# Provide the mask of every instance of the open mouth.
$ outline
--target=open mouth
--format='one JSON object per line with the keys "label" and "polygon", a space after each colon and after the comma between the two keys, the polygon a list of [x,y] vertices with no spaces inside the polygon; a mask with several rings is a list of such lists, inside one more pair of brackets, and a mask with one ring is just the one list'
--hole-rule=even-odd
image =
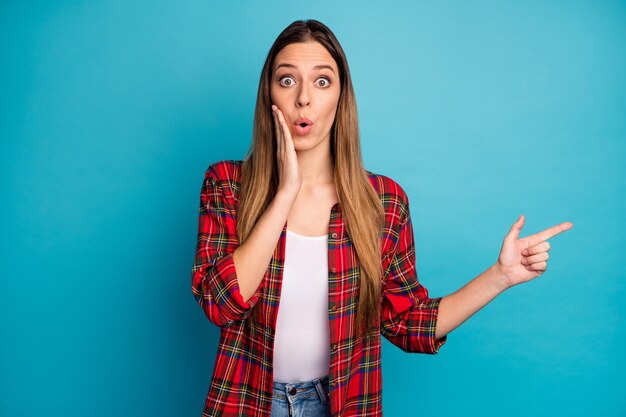
{"label": "open mouth", "polygon": [[310,131],[312,127],[313,123],[308,119],[304,117],[300,117],[294,121],[294,128],[297,134],[301,136],[307,135]]}

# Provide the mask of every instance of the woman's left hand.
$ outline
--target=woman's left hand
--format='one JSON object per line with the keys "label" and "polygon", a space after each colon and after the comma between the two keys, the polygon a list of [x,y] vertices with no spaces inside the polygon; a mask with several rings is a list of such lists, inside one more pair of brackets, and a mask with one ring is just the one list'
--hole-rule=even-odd
{"label": "woman's left hand", "polygon": [[525,219],[523,215],[514,223],[503,242],[496,266],[501,272],[507,282],[509,287],[525,282],[529,281],[541,275],[547,268],[548,252],[550,245],[548,239],[564,231],[571,229],[574,225],[570,222],[564,222],[558,225],[553,226],[538,233],[519,239],[518,236],[524,224]]}

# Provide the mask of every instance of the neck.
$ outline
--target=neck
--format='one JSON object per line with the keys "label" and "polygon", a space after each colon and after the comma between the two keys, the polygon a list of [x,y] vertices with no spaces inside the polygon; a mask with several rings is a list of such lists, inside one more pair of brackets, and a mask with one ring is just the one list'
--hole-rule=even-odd
{"label": "neck", "polygon": [[297,151],[298,163],[301,169],[302,181],[302,187],[309,188],[317,185],[334,183],[334,173],[332,160],[330,152],[330,140],[326,140],[320,144],[326,146],[317,146],[307,150]]}

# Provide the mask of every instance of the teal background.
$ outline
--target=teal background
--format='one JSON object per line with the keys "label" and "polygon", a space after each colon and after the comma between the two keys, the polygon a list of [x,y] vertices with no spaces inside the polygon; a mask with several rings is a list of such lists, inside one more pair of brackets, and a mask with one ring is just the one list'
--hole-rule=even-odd
{"label": "teal background", "polygon": [[1,238],[0,337],[0,416],[200,416],[212,373],[219,335],[191,294],[191,270],[196,241],[200,188],[207,165],[221,159],[241,159],[249,147],[258,78],[269,47],[282,29],[296,19],[316,18],[331,27],[347,53],[358,101],[364,160],[368,169],[394,178],[408,192],[415,231],[419,279],[435,297],[456,291],[496,261],[503,238],[521,212],[528,218],[521,237],[571,220],[574,228],[553,238],[547,272],[539,278],[505,292],[454,331],[438,355],[409,355],[383,339],[384,410],[386,416],[554,416],[625,416],[624,299],[626,108],[626,4],[622,1],[434,2],[313,2],[171,2],[153,1],[76,1],[2,2],[0,8]]}

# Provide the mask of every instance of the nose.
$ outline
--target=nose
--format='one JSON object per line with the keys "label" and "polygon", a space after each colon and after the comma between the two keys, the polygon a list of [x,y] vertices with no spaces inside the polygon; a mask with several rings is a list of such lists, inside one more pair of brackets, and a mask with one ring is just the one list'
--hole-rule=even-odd
{"label": "nose", "polygon": [[307,87],[304,84],[298,91],[296,107],[302,107],[307,106],[310,104],[310,100]]}

